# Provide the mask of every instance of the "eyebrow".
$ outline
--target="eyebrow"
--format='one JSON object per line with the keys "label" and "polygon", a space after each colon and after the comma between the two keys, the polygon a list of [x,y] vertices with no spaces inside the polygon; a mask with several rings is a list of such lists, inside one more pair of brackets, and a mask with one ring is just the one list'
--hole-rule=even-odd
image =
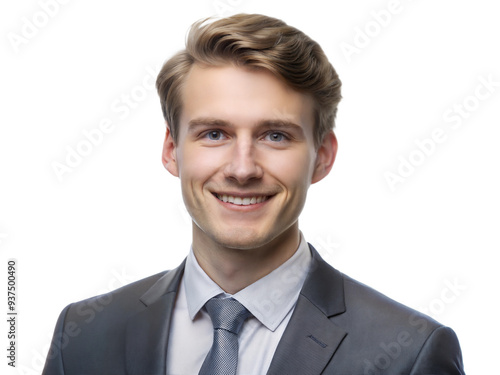
{"label": "eyebrow", "polygon": [[198,127],[228,127],[233,126],[233,124],[227,121],[215,118],[205,117],[201,117],[203,118],[196,118],[188,122],[188,131],[192,131]]}
{"label": "eyebrow", "polygon": [[[201,117],[189,121],[188,126],[188,132],[193,131],[199,127],[215,127],[220,128],[228,127],[232,127],[235,125],[233,123],[220,119],[208,117]],[[298,131],[302,134],[304,133],[303,127],[291,121],[280,119],[266,119],[258,122],[257,126],[262,128],[279,129],[288,129]]]}

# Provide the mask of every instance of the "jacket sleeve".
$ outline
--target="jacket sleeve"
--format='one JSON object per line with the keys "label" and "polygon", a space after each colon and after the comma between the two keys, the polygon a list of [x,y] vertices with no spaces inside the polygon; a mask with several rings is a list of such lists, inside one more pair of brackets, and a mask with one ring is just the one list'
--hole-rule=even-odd
{"label": "jacket sleeve", "polygon": [[71,305],[68,305],[61,313],[55,327],[54,333],[50,347],[47,356],[46,361],[42,375],[65,375],[64,370],[62,356],[62,352],[64,348],[67,343],[68,338],[65,334],[64,328],[66,315]]}
{"label": "jacket sleeve", "polygon": [[447,327],[440,327],[433,331],[421,349],[413,366],[410,375],[465,375],[463,364],[462,355],[457,336],[453,330]]}

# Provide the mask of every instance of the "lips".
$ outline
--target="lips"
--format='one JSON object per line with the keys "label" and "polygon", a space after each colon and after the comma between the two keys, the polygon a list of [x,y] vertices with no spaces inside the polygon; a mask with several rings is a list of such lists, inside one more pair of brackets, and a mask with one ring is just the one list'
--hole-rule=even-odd
{"label": "lips", "polygon": [[220,194],[216,193],[214,195],[221,201],[227,203],[231,203],[237,205],[244,206],[248,206],[264,202],[270,198],[270,196],[251,196],[241,197],[224,194]]}

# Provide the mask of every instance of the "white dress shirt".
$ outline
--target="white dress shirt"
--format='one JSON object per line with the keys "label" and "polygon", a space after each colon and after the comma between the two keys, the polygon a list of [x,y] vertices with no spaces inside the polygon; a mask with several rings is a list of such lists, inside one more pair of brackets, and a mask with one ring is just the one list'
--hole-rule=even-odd
{"label": "white dress shirt", "polygon": [[220,295],[233,297],[246,307],[253,315],[245,321],[239,336],[239,346],[238,375],[253,375],[266,374],[277,346],[292,314],[311,262],[311,254],[308,246],[301,233],[301,241],[297,250],[292,257],[274,271],[233,295],[226,294],[200,267],[191,248],[186,261],[185,269],[175,303],[170,330],[167,354],[167,375],[197,375],[206,356],[212,345],[213,335],[213,325],[204,305],[211,298]]}

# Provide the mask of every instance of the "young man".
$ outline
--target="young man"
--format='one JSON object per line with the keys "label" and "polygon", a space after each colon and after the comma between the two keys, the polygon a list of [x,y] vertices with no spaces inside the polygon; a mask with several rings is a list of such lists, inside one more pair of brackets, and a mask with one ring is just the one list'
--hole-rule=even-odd
{"label": "young man", "polygon": [[[192,247],[185,262],[176,269],[141,280],[106,295],[69,305],[59,317],[44,374],[131,374],[135,375],[160,374],[336,374],[340,375],[383,374],[464,374],[458,339],[452,330],[396,302],[328,266],[299,231],[298,218],[305,203],[308,187],[328,175],[335,159],[337,144],[333,129],[341,82],[320,47],[303,33],[279,20],[259,15],[237,15],[211,23],[199,22],[192,27],[185,49],[166,62],[158,77],[157,86],[167,127],[163,153],[163,164],[170,173],[180,179],[184,201],[193,222]],[[96,299],[107,300],[105,308],[91,315],[86,312]]]}

